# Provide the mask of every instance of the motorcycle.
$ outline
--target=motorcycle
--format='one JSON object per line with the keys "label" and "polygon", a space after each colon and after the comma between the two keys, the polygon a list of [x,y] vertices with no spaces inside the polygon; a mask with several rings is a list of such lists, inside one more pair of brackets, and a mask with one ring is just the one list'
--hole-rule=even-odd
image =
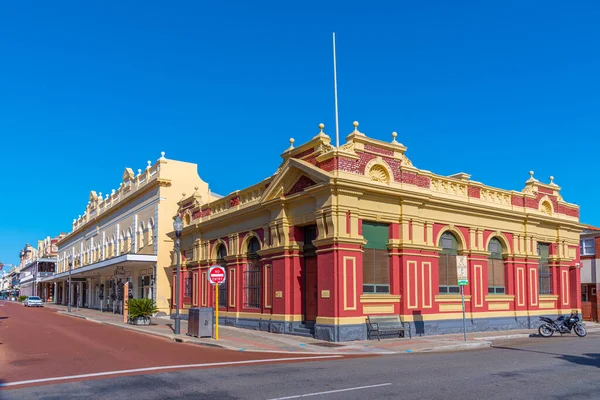
{"label": "motorcycle", "polygon": [[537,329],[541,337],[551,337],[556,332],[560,333],[561,335],[565,333],[572,333],[573,330],[577,336],[584,337],[587,335],[587,331],[583,324],[581,324],[578,315],[573,312],[569,317],[561,316],[555,320],[545,317],[539,317],[545,323]]}

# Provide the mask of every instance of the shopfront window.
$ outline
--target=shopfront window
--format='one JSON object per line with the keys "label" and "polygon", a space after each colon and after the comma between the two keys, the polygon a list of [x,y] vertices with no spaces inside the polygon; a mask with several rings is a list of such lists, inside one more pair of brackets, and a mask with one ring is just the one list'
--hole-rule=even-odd
{"label": "shopfront window", "polygon": [[446,232],[441,235],[439,246],[442,248],[439,255],[439,262],[438,266],[439,276],[439,290],[441,294],[458,293],[460,292],[458,284],[457,273],[457,263],[456,259],[458,254],[458,241],[452,232]]}
{"label": "shopfront window", "polygon": [[248,245],[247,257],[248,261],[244,273],[244,306],[247,308],[260,308],[261,275],[261,263],[257,252],[260,250],[260,244],[257,238],[253,236]]}
{"label": "shopfront window", "polygon": [[389,239],[389,224],[375,223],[376,222],[362,221],[362,235],[367,242],[364,247],[363,252],[363,293],[369,294],[378,293],[390,293],[390,285],[389,258],[387,246]]}
{"label": "shopfront window", "polygon": [[488,250],[490,254],[488,257],[488,293],[493,294],[505,294],[505,280],[504,269],[503,248],[501,243],[497,238],[492,238],[488,246]]}
{"label": "shopfront window", "polygon": [[549,264],[549,244],[543,243],[539,243],[537,248],[539,257],[541,257],[539,261],[538,268],[539,294],[552,294],[552,273]]}

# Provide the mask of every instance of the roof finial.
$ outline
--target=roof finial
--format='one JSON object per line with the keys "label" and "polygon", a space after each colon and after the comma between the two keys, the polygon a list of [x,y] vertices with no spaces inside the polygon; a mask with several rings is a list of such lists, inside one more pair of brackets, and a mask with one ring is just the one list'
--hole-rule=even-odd
{"label": "roof finial", "polygon": [[551,176],[549,177],[550,181],[549,185],[553,186],[557,186],[555,182],[554,184],[554,176]]}
{"label": "roof finial", "polygon": [[147,166],[146,168],[147,170],[151,168],[151,162],[149,159],[147,162]]}
{"label": "roof finial", "polygon": [[363,133],[358,130],[359,122],[357,121],[353,121],[354,131],[351,133],[357,135],[365,136],[364,133]]}
{"label": "roof finial", "polygon": [[160,160],[165,160],[165,152],[163,151],[162,150]]}
{"label": "roof finial", "polygon": [[392,131],[392,139],[393,137],[392,143],[399,143],[396,140],[397,134],[398,133],[394,131],[393,133]]}
{"label": "roof finial", "polygon": [[289,140],[290,144],[290,148],[289,146],[288,151],[292,151],[290,150],[294,149],[294,144],[295,140],[294,138],[290,138]]}
{"label": "roof finial", "polygon": [[139,169],[138,170],[138,176],[141,175],[141,171],[143,170]]}
{"label": "roof finial", "polygon": [[319,138],[328,139],[329,137],[324,131],[325,126],[323,123],[319,123],[319,127],[320,131],[313,139]]}

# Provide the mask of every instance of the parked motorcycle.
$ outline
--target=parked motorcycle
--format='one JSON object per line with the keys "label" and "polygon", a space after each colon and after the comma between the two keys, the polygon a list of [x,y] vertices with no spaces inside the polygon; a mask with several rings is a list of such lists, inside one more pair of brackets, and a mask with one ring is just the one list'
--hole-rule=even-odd
{"label": "parked motorcycle", "polygon": [[555,320],[545,317],[539,317],[545,323],[539,327],[538,330],[539,334],[543,337],[551,337],[556,332],[560,333],[561,335],[565,333],[572,333],[573,330],[578,337],[585,337],[587,333],[586,329],[582,323],[581,325],[578,315],[573,312],[569,317],[561,316]]}

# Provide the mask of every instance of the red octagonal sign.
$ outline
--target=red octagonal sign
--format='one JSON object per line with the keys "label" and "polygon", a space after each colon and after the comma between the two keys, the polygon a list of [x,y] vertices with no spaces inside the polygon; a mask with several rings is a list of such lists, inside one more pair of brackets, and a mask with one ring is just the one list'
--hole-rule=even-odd
{"label": "red octagonal sign", "polygon": [[219,266],[214,266],[209,268],[208,279],[211,284],[220,284],[224,282],[225,282],[226,278],[225,270],[223,267]]}

